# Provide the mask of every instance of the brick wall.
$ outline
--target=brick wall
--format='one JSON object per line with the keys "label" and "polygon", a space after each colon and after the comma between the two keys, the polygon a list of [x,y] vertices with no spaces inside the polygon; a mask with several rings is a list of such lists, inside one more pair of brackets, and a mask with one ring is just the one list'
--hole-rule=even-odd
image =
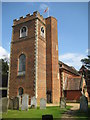
{"label": "brick wall", "polygon": [[60,87],[59,74],[58,76],[59,72],[58,57],[58,43],[57,28],[57,20],[55,18],[51,17],[47,18],[46,19],[46,77],[47,87],[47,91],[51,90],[52,92],[52,103],[59,103],[60,97]]}
{"label": "brick wall", "polygon": [[38,73],[37,84],[37,101],[39,105],[40,103],[40,98],[45,98],[46,100],[46,36],[45,38],[41,36],[40,30],[42,26],[43,28],[44,26],[44,31],[45,29],[45,24],[44,24],[40,21],[38,21],[38,58],[37,56],[38,60],[38,66],[37,70],[38,68],[37,73],[38,71],[37,75]]}
{"label": "brick wall", "polygon": [[66,95],[66,99],[69,100],[80,100],[80,98],[81,94],[82,96],[81,91],[77,90],[70,90],[72,91],[67,91]]}

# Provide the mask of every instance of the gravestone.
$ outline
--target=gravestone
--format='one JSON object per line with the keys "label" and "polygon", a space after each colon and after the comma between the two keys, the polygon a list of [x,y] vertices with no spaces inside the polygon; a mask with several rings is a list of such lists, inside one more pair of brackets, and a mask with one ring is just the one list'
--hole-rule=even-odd
{"label": "gravestone", "polygon": [[88,110],[88,101],[87,96],[86,98],[83,94],[80,98],[80,110],[84,112],[87,112]]}
{"label": "gravestone", "polygon": [[62,108],[66,108],[66,101],[64,97],[63,97],[61,98],[60,99],[60,107]]}
{"label": "gravestone", "polygon": [[13,109],[15,110],[19,110],[19,98],[18,97],[14,97],[13,102]]}
{"label": "gravestone", "polygon": [[37,99],[34,97],[36,96],[32,97],[31,98],[31,108],[37,108]]}
{"label": "gravestone", "polygon": [[21,110],[28,110],[29,99],[29,95],[27,94],[23,94],[22,99],[22,105]]}
{"label": "gravestone", "polygon": [[8,109],[9,109],[13,110],[13,98],[9,98],[9,104]]}
{"label": "gravestone", "polygon": [[8,110],[8,98],[6,97],[2,98],[1,97],[2,103],[2,112],[7,112]]}
{"label": "gravestone", "polygon": [[21,108],[21,96],[18,95],[17,97],[19,98],[19,108]]}
{"label": "gravestone", "polygon": [[46,100],[43,98],[41,98],[40,101],[40,109],[46,109]]}

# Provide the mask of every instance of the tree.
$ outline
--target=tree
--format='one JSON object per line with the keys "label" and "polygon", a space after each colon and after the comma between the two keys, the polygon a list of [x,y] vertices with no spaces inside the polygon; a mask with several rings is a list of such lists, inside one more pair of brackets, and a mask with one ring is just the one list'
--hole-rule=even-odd
{"label": "tree", "polygon": [[88,58],[81,59],[81,61],[89,71],[90,69],[90,55],[88,55]]}
{"label": "tree", "polygon": [[85,66],[82,72],[82,74],[83,74],[86,81],[86,84],[90,85],[90,83],[87,82],[90,81],[90,56],[89,54],[88,58],[81,59],[81,61],[84,65]]}
{"label": "tree", "polygon": [[[9,69],[8,61],[6,59],[0,59],[0,61],[1,63],[0,63],[0,68],[2,68],[2,75],[7,75],[7,73]],[[2,64],[2,65],[1,65]]]}

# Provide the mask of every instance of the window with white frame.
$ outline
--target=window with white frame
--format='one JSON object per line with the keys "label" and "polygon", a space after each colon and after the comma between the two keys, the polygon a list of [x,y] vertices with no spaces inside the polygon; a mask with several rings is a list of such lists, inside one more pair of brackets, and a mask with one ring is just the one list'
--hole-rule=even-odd
{"label": "window with white frame", "polygon": [[28,32],[28,28],[25,26],[21,28],[20,31],[20,39],[22,37],[26,37]]}
{"label": "window with white frame", "polygon": [[41,36],[45,38],[45,32],[44,27],[41,27],[40,31],[41,35]]}
{"label": "window with white frame", "polygon": [[22,53],[19,57],[19,62],[18,71],[18,75],[22,75],[25,74],[26,66],[26,56],[23,54]]}

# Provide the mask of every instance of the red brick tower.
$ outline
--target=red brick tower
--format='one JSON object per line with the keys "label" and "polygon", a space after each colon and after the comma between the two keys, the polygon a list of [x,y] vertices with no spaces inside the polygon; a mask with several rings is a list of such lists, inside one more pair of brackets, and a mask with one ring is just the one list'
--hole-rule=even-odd
{"label": "red brick tower", "polygon": [[29,95],[30,97],[35,96],[36,96],[39,105],[40,99],[41,98],[45,98],[46,100],[46,37],[45,35],[46,31],[45,24],[45,20],[38,12],[34,12],[33,15],[28,14],[25,18],[21,17],[20,18],[19,20],[14,19],[13,25],[11,47],[10,65],[9,80],[9,89],[8,91],[9,97],[17,96],[18,94],[21,95],[24,93],[30,94]]}
{"label": "red brick tower", "polygon": [[57,20],[53,17],[50,17],[46,18],[46,75],[47,91],[47,102],[49,98],[49,102],[55,103],[59,103],[60,99],[60,83],[59,72],[58,57],[58,41],[57,26]]}

